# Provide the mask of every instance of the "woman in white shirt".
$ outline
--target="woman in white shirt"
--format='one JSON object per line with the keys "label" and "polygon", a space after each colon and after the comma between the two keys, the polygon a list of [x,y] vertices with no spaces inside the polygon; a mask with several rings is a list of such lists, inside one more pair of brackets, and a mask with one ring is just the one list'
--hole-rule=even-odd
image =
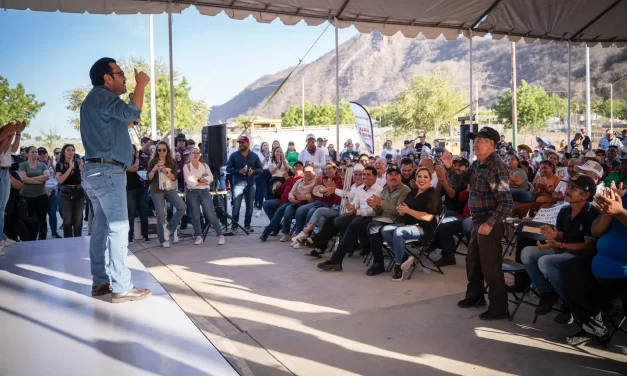
{"label": "woman in white shirt", "polygon": [[219,238],[218,245],[225,245],[225,239],[222,233],[222,229],[215,212],[212,197],[210,193],[210,185],[213,181],[213,176],[208,165],[201,160],[199,149],[193,149],[190,155],[190,160],[187,164],[183,166],[184,178],[186,185],[186,196],[187,204],[191,211],[192,217],[192,224],[194,229],[195,245],[202,244],[203,240],[201,234],[202,230],[200,222],[200,211],[201,207],[205,218],[211,225]]}
{"label": "woman in white shirt", "polygon": [[280,198],[277,195],[276,190],[287,180],[288,174],[291,170],[288,160],[283,152],[281,147],[276,147],[273,151],[272,157],[266,168],[269,170],[271,177],[269,181],[268,195],[269,199],[276,198]]}

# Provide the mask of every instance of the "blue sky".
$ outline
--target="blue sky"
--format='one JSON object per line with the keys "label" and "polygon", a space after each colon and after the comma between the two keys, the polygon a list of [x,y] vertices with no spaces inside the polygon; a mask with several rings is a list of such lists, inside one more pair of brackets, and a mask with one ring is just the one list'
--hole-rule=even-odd
{"label": "blue sky", "polygon": [[[88,71],[93,62],[103,56],[118,58],[143,57],[149,60],[149,15],[108,15],[70,14],[22,11],[0,11],[0,34],[3,40],[0,44],[0,75],[6,77],[12,87],[21,82],[28,92],[36,95],[38,100],[46,102],[45,106],[25,131],[33,136],[39,135],[41,130],[56,129],[65,137],[79,137],[69,123],[70,112],[65,109],[64,93],[74,88],[89,85]],[[261,24],[250,18],[241,21],[233,20],[222,14],[215,17],[202,16],[191,6],[181,14],[174,15],[173,32],[174,67],[190,81],[193,97],[203,99],[210,105],[222,104],[260,76],[273,73],[296,64],[326,26],[309,27],[302,22],[295,26],[285,26],[278,20],[270,24]],[[168,62],[168,44],[167,15],[154,15],[155,58]],[[330,27],[307,57],[306,62],[310,62],[334,48],[334,30]],[[353,28],[339,30],[340,44],[358,33]]]}

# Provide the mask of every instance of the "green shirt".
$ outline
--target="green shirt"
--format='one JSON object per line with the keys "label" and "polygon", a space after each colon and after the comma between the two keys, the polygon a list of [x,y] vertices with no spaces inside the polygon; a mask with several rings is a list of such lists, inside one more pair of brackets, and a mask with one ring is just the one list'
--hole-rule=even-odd
{"label": "green shirt", "polygon": [[298,161],[299,153],[296,151],[288,151],[285,153],[289,166],[292,167],[293,167],[296,161]]}
{"label": "green shirt", "polygon": [[[27,177],[32,178],[44,175],[44,172],[48,170],[47,166],[45,164],[38,161],[35,169],[30,166],[28,161],[19,164],[18,172],[19,171],[25,172]],[[45,184],[31,184],[23,183],[22,196],[28,198],[33,198],[41,196],[46,194],[45,189]]]}
{"label": "green shirt", "polygon": [[610,187],[610,186],[613,181],[618,188],[619,185],[622,181],[624,186],[627,186],[627,176],[623,175],[618,171],[613,171],[608,175],[604,181],[606,187]]}
{"label": "green shirt", "polygon": [[385,188],[382,191],[380,195],[383,202],[382,206],[375,208],[375,215],[389,218],[393,221],[397,220],[398,214],[397,207],[405,201],[407,197],[411,190],[408,186],[402,184],[392,192],[386,184]]}
{"label": "green shirt", "polygon": [[[161,193],[167,192],[159,189],[159,174],[162,173],[158,171],[154,173],[153,179],[150,182],[150,192]],[[168,163],[166,160],[165,167],[171,169],[170,173],[171,172],[176,178],[177,174],[177,167],[176,162],[172,163]],[[148,166],[148,175],[150,173],[157,163],[157,159],[151,159]],[[176,180],[174,180],[172,184],[176,184]]]}

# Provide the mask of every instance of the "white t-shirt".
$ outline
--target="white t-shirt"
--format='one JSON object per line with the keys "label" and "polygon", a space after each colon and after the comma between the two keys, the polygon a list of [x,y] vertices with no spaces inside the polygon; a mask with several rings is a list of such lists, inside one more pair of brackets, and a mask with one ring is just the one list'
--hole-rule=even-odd
{"label": "white t-shirt", "polygon": [[326,157],[322,149],[317,148],[313,155],[305,148],[300,152],[298,160],[302,162],[305,166],[308,162],[313,163],[314,168],[316,173],[321,173],[323,167],[326,163]]}
{"label": "white t-shirt", "polygon": [[397,153],[396,149],[392,149],[394,148],[390,149],[383,149],[383,151],[381,153],[381,158],[385,159],[388,154],[392,155],[392,158],[396,157]]}
{"label": "white t-shirt", "polygon": [[[190,162],[183,167],[184,178],[188,189],[209,189],[210,185],[213,181],[213,176],[211,172],[209,167],[203,163],[199,163],[198,168],[194,168],[192,163]],[[207,181],[207,185],[197,186],[199,178],[205,178]]]}
{"label": "white t-shirt", "polygon": [[375,183],[383,188],[386,184],[386,175],[385,173],[382,177],[378,177]]}
{"label": "white t-shirt", "polygon": [[[283,177],[283,176],[286,171],[284,164],[280,164],[282,165],[278,167],[272,175],[274,177]],[[264,165],[264,169],[269,169],[267,170],[272,171],[272,169],[277,167],[277,165],[275,162],[271,161],[270,161],[267,166],[266,168]]]}

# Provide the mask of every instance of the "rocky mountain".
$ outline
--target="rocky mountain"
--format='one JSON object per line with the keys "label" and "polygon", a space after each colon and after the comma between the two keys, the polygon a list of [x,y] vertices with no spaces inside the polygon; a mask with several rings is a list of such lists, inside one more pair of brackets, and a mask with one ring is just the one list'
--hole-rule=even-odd
{"label": "rocky mountain", "polygon": [[[339,46],[340,66],[340,97],[345,100],[354,101],[371,106],[390,103],[398,93],[405,88],[410,77],[415,73],[428,72],[437,68],[448,71],[457,76],[459,88],[467,91],[469,87],[468,59],[469,49],[468,39],[463,38],[453,41],[443,39],[429,40],[421,38],[409,39],[399,35],[388,37],[375,33],[358,35]],[[257,115],[267,118],[276,118],[291,105],[301,105],[301,78],[305,76],[305,97],[308,102],[320,104],[335,99],[335,53],[334,49],[315,61],[298,69],[266,109]],[[567,90],[568,52],[566,43],[533,44],[517,43],[517,80],[522,79],[564,96]],[[510,86],[511,76],[511,50],[509,41],[474,38],[473,43],[473,79],[479,80],[479,105],[488,107],[495,102],[497,96]],[[255,114],[292,68],[262,77],[248,86],[232,99],[221,105],[213,106],[209,122],[226,121],[243,114],[250,115]],[[627,75],[627,48],[602,48],[598,46],[590,50],[592,97],[609,97],[609,83]],[[572,80],[573,97],[582,101],[585,96],[585,51],[583,46],[572,46]],[[621,87],[614,86],[615,98],[627,96],[627,79]]]}

